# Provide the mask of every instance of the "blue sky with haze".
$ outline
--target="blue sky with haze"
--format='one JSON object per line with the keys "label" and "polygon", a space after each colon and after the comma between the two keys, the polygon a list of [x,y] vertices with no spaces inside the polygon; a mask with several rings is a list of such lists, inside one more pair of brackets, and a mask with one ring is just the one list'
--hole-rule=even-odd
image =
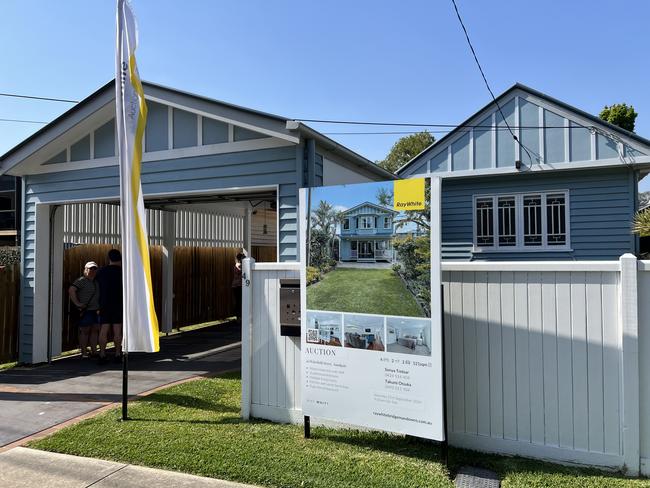
{"label": "blue sky with haze", "polygon": [[[348,1],[306,2],[282,0],[266,1],[133,0],[140,27],[139,67],[143,79],[288,117],[328,119],[456,124],[461,122],[490,100],[467,46],[449,0],[414,0],[407,2]],[[595,115],[607,104],[627,102],[638,110],[637,134],[650,138],[650,64],[646,61],[650,38],[650,2],[590,0],[527,2],[508,0],[458,0],[458,4],[487,76],[496,95],[519,81]],[[112,78],[114,72],[115,2],[111,0],[78,1],[2,0],[0,92],[82,99]],[[61,103],[17,100],[0,97],[0,118],[51,121],[71,105]],[[401,134],[330,136],[372,160],[382,159]],[[0,122],[0,154],[5,152],[43,125]],[[322,132],[404,131],[403,128],[373,128],[312,124]],[[650,190],[650,182],[642,182],[641,189]]]}

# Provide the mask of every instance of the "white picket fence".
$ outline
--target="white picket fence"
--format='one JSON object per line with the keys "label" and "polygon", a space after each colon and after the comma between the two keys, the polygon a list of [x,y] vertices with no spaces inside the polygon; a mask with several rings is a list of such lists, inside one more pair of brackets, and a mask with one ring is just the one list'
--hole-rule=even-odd
{"label": "white picket fence", "polygon": [[[448,436],[452,445],[491,452],[514,454],[562,462],[626,469],[629,474],[650,474],[650,264],[627,254],[618,261],[498,262],[443,262],[443,274]],[[248,264],[249,288],[244,291],[242,415],[287,422],[300,422],[300,343],[298,338],[281,337],[279,331],[279,278],[300,276],[298,263]]]}

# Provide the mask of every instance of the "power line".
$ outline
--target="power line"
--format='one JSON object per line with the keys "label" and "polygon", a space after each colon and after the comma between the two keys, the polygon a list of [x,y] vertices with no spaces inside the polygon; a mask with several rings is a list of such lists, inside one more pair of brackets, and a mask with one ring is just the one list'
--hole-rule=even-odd
{"label": "power line", "polygon": [[12,93],[0,93],[0,96],[27,99],[41,100],[48,101],[52,101],[68,103],[79,103],[79,101],[75,100],[55,98],[35,96],[24,95]]}
{"label": "power line", "polygon": [[[403,135],[416,134],[416,131],[383,131],[361,132],[344,131],[342,132],[323,132],[324,135]],[[445,133],[451,132],[447,130],[442,130],[438,131],[426,131],[432,133]]]}
{"label": "power line", "polygon": [[[490,125],[477,125],[467,124],[463,125],[451,124],[417,123],[389,122],[359,121],[344,120],[324,119],[311,119],[299,118],[295,121],[330,124],[355,125],[380,126],[425,127],[448,128],[472,128],[489,130],[495,128]],[[564,129],[565,125],[559,126],[520,125],[518,126],[509,126],[510,128],[527,129]],[[590,127],[580,126],[573,126],[572,128],[579,128],[590,129]],[[502,130],[509,130],[509,127],[503,127]]]}
{"label": "power line", "polygon": [[[502,110],[488,82],[470,39],[466,28],[460,14],[455,0],[451,0],[455,10],[455,12],[462,28],[471,51],[477,66],[480,72],[484,82],[505,124],[513,138],[520,147],[525,150],[532,165],[533,159],[527,147],[521,143],[510,127]],[[541,160],[541,156],[537,155],[539,160]]]}
{"label": "power line", "polygon": [[48,124],[49,122],[40,121],[28,120],[18,119],[0,118],[0,122],[17,122],[22,123],[43,124]]}

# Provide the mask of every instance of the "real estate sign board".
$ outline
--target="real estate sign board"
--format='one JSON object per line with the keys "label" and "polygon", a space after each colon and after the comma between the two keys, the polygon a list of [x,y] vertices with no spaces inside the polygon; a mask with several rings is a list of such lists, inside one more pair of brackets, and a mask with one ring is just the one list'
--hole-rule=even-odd
{"label": "real estate sign board", "polygon": [[412,435],[437,440],[444,440],[443,410],[440,269],[440,182],[438,178],[367,183],[304,189],[300,193],[301,217],[300,233],[302,272],[302,406],[304,415],[355,425]]}

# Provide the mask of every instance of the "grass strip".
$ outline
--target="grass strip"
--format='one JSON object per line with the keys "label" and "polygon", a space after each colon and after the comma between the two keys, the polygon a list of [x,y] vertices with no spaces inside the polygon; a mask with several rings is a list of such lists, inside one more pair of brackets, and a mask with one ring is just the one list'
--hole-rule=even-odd
{"label": "grass strip", "polygon": [[321,281],[307,287],[307,305],[310,310],[323,310],[364,313],[384,315],[413,316],[420,317],[424,315],[413,297],[392,269],[373,269],[339,268],[324,275]]}
{"label": "grass strip", "polygon": [[[203,379],[174,386],[129,404],[130,422],[119,422],[120,410],[114,409],[64,429],[47,438],[31,443],[30,447],[68,454],[92,457],[271,487],[452,487],[446,468],[441,461],[439,449],[434,444],[408,437],[376,432],[312,428],[313,439],[304,440],[302,427],[261,421],[244,422],[239,417],[241,382],[235,373],[217,378]],[[503,487],[650,487],[649,480],[633,480],[600,472],[542,463],[524,459],[481,454],[464,450],[450,449],[450,468],[452,473],[465,463],[482,466],[500,473]]]}

